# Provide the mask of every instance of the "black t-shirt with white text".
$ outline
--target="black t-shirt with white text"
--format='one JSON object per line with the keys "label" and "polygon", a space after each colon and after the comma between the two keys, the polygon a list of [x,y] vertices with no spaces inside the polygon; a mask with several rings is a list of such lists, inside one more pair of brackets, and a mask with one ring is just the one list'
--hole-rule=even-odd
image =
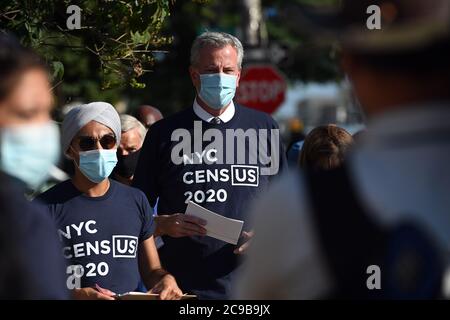
{"label": "black t-shirt with white text", "polygon": [[[237,105],[232,120],[218,124],[200,120],[191,107],[151,125],[146,137],[134,177],[133,185],[142,190],[148,198],[151,206],[157,205],[158,214],[184,213],[188,202],[192,201],[223,216],[244,221],[243,231],[252,230],[247,221],[248,205],[266,188],[273,177],[285,167],[285,155],[279,136],[272,136],[271,131],[278,131],[278,125],[268,114]],[[204,299],[225,299],[230,298],[232,282],[239,263],[239,256],[233,253],[235,246],[214,238],[197,236],[176,238],[163,236],[164,246],[158,250],[164,267],[174,275],[183,291],[193,293]],[[275,161],[262,161],[258,156],[260,150],[264,150],[267,155],[276,154]],[[276,168],[271,175],[262,173],[270,167]],[[247,138],[240,141],[240,146],[237,136],[241,137],[247,132]],[[211,146],[212,141],[219,144]],[[218,154],[221,143],[223,147]]]}
{"label": "black t-shirt with white text", "polygon": [[[152,210],[144,194],[139,190],[111,180],[109,190],[101,197],[89,197],[76,189],[70,179],[55,186],[36,199],[44,203],[57,225],[59,238],[63,246],[63,254],[68,263],[67,276],[67,285],[69,290],[78,287],[92,287],[97,284],[118,294],[137,290],[140,279],[138,264],[138,252],[139,244],[153,235],[154,229]],[[81,281],[76,282],[81,275]]]}

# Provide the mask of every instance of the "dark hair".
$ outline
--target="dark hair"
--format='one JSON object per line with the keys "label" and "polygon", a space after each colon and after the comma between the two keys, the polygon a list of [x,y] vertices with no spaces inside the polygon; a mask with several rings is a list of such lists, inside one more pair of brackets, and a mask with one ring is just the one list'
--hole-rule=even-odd
{"label": "dark hair", "polygon": [[330,125],[319,126],[312,130],[305,138],[299,158],[299,163],[300,167],[306,170],[318,171],[321,170],[329,170],[338,167],[343,163],[346,152],[353,143],[353,138],[346,130],[335,125],[330,124]]}
{"label": "dark hair", "polygon": [[32,69],[41,69],[46,72],[47,72],[46,64],[32,51],[22,46],[17,39],[10,35],[0,33],[0,101],[5,100],[19,80],[23,73]]}

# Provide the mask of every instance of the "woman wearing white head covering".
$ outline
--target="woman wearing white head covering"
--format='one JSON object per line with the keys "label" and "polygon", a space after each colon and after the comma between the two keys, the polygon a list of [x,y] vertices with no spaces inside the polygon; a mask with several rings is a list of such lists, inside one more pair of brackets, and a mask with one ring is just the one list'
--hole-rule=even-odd
{"label": "woman wearing white head covering", "polygon": [[[102,185],[104,190],[109,184],[108,179],[117,162],[116,150],[121,136],[120,116],[111,104],[103,102],[94,102],[87,104],[78,106],[73,108],[65,117],[62,126],[62,149],[65,155],[74,161],[77,169],[89,180],[94,183],[98,183]],[[100,133],[98,137],[83,133],[83,131],[91,131],[91,129]],[[74,178],[78,181],[76,173]]]}
{"label": "woman wearing white head covering", "polygon": [[65,117],[62,126],[62,148],[65,153],[73,139],[82,127],[83,127],[91,121],[95,121],[111,129],[115,136],[117,141],[120,141],[121,133],[121,126],[119,114],[117,112],[111,104],[104,102],[92,102],[92,103],[76,106],[69,111]]}
{"label": "woman wearing white head covering", "polygon": [[104,102],[95,102],[73,108],[65,117],[62,127],[62,147],[66,156],[75,162],[75,175],[69,180],[59,184],[37,198],[44,203],[56,221],[63,247],[64,256],[69,262],[67,284],[75,298],[114,299],[114,295],[137,290],[141,277],[146,287],[159,294],[161,299],[180,299],[181,293],[174,278],[162,269],[153,238],[154,226],[151,208],[145,195],[137,189],[123,185],[108,178],[117,162],[116,149],[120,140],[121,128],[119,115],[112,105]]}

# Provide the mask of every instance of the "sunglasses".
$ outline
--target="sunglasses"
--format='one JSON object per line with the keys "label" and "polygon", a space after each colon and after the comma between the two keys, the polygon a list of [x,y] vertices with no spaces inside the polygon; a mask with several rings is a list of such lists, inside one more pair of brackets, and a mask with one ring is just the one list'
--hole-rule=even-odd
{"label": "sunglasses", "polygon": [[116,139],[114,135],[108,134],[106,135],[105,135],[100,138],[96,138],[89,136],[84,136],[78,137],[78,141],[79,147],[81,151],[88,151],[97,149],[97,141],[99,141],[103,149],[113,149],[116,145]]}

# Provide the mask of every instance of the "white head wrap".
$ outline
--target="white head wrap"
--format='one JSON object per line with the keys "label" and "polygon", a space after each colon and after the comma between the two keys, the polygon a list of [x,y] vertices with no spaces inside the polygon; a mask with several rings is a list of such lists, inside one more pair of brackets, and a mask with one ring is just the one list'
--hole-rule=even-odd
{"label": "white head wrap", "polygon": [[121,124],[119,115],[115,109],[111,104],[104,102],[92,102],[92,103],[76,106],[67,113],[62,124],[62,131],[61,135],[62,143],[62,151],[66,153],[73,139],[80,130],[84,126],[91,121],[96,121],[110,128],[114,133],[117,142],[119,143],[121,138]]}

